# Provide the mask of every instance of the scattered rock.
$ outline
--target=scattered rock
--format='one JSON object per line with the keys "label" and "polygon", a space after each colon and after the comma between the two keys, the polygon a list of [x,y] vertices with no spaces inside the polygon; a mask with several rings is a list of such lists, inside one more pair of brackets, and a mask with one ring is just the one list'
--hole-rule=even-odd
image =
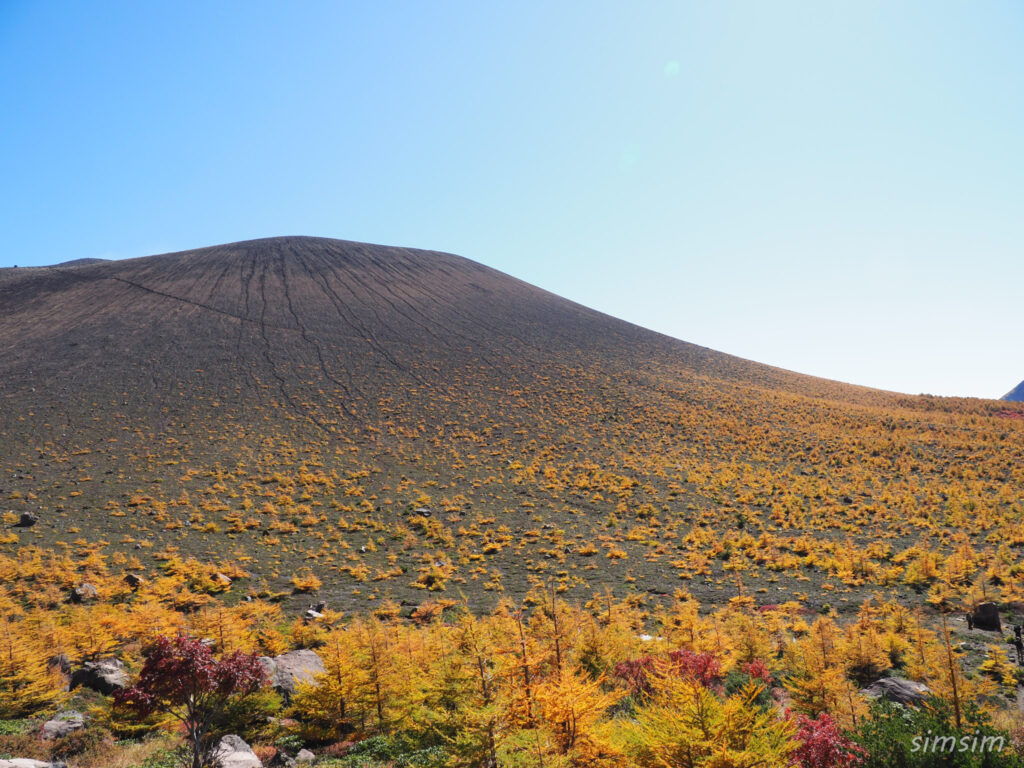
{"label": "scattered rock", "polygon": [[97,599],[99,595],[98,589],[90,583],[83,583],[71,591],[69,598],[72,603],[78,604]]}
{"label": "scattered rock", "polygon": [[53,763],[40,761],[32,759],[15,758],[13,759],[0,759],[0,768],[56,768],[65,765],[62,763]]}
{"label": "scattered rock", "polygon": [[924,684],[897,677],[880,679],[860,692],[864,695],[871,698],[882,698],[905,705],[918,705],[922,703],[930,692],[929,688]]}
{"label": "scattered rock", "polygon": [[326,609],[327,605],[326,601],[321,600],[314,604],[310,606],[310,610],[312,610],[319,613],[323,613]]}
{"label": "scattered rock", "polygon": [[315,754],[307,749],[301,749],[295,757],[295,763],[312,763],[316,758]]}
{"label": "scattered rock", "polygon": [[232,579],[225,574],[218,572],[213,576],[212,581],[217,585],[221,587],[230,587],[233,582]]}
{"label": "scattered rock", "polygon": [[312,609],[308,609],[303,616],[306,621],[315,621],[324,619],[324,614],[316,611]]}
{"label": "scattered rock", "polygon": [[55,718],[44,723],[41,730],[41,738],[44,740],[50,740],[64,737],[76,731],[84,729],[85,725],[85,719],[83,714],[76,711],[67,711],[58,714]]}
{"label": "scattered rock", "polygon": [[124,580],[133,591],[143,584],[147,583],[147,579],[135,573],[127,573]]}
{"label": "scattered rock", "polygon": [[977,605],[973,613],[967,615],[969,628],[987,631],[1001,632],[1002,628],[999,611],[997,605],[991,602],[985,602]]}
{"label": "scattered rock", "polygon": [[268,657],[261,657],[261,661],[272,685],[287,699],[296,691],[299,683],[306,683],[313,682],[315,675],[325,672],[325,668],[321,659],[314,651],[307,649],[301,649],[280,655],[272,659]]}
{"label": "scattered rock", "polygon": [[22,512],[18,524],[17,522],[17,527],[33,527],[39,520],[39,516],[31,512]]}
{"label": "scattered rock", "polygon": [[82,667],[74,672],[71,679],[71,689],[81,686],[95,690],[108,696],[118,689],[126,688],[129,682],[128,675],[122,662],[116,659],[105,659],[95,662],[85,662]]}
{"label": "scattered rock", "polygon": [[985,653],[988,647],[988,643],[982,642],[977,642],[963,641],[956,644],[956,649],[963,652],[976,652]]}
{"label": "scattered rock", "polygon": [[247,743],[240,737],[236,735],[227,735],[222,738],[218,746],[217,755],[218,759],[217,764],[220,768],[263,768],[262,763]]}

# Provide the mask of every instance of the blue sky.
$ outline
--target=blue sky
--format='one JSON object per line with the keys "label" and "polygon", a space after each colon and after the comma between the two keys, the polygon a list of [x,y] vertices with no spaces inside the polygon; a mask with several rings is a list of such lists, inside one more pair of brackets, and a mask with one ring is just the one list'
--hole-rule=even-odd
{"label": "blue sky", "polygon": [[0,1],[0,266],[45,264],[82,257],[131,257],[264,236],[306,234],[445,250],[475,259],[595,308],[686,340],[794,370],[899,391],[998,397],[1024,378],[1021,330],[1024,279],[1024,6],[1011,2],[684,3],[564,2],[141,3]]}

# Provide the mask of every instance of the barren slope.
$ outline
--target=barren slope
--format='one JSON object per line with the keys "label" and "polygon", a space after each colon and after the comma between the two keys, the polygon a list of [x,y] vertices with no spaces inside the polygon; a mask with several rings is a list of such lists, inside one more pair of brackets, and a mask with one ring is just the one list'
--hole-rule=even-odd
{"label": "barren slope", "polygon": [[[987,437],[1019,423],[997,419],[990,404],[904,397],[798,376],[665,337],[577,305],[471,261],[448,254],[311,238],[272,238],[134,260],[0,271],[0,494],[12,512],[35,511],[42,519],[7,545],[97,543],[130,559],[175,546],[202,559],[234,558],[278,588],[301,567],[313,568],[336,601],[402,595],[414,590],[522,593],[530,580],[553,578],[581,595],[598,586],[669,590],[682,575],[713,600],[731,591],[717,554],[707,564],[671,558],[710,546],[704,530],[719,540],[795,528],[833,542],[851,534],[850,521],[899,542],[913,538],[915,521],[879,499],[897,478],[920,477],[909,495],[935,493],[961,451],[971,451],[984,484],[1003,484],[1001,448],[986,445]],[[798,587],[796,573],[778,589]],[[146,559],[125,567],[150,568]]]}
{"label": "barren slope", "polygon": [[[276,238],[127,261],[7,271],[0,279],[0,380],[11,407],[39,404],[76,420],[95,406],[148,417],[166,408],[169,419],[210,403],[180,402],[183,389],[190,400],[215,400],[235,418],[268,405],[286,410],[282,417],[348,431],[377,420],[380,397],[422,400],[421,405],[437,407],[439,392],[462,398],[468,385],[514,388],[580,366],[598,365],[617,377],[669,363],[723,378],[761,379],[770,384],[797,378],[662,336],[576,305],[481,265],[453,255],[311,238]],[[458,408],[488,413],[488,404],[459,403]]]}

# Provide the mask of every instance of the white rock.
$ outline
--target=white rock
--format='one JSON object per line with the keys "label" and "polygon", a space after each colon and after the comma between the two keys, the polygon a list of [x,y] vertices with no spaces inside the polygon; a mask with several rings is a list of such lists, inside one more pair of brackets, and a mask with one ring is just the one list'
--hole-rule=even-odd
{"label": "white rock", "polygon": [[322,660],[314,651],[307,649],[301,649],[277,656],[269,664],[263,662],[271,682],[278,690],[288,696],[294,693],[300,683],[313,683],[315,674],[322,674],[325,670]]}
{"label": "white rock", "polygon": [[236,735],[228,735],[221,739],[218,749],[218,764],[220,768],[262,768],[262,763],[245,741]]}

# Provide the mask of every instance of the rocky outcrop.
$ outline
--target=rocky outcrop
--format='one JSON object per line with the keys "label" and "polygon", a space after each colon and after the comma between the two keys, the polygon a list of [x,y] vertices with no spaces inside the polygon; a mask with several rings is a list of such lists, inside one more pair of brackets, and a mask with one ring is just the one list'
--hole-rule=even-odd
{"label": "rocky outcrop", "polygon": [[262,763],[247,743],[240,737],[236,735],[227,735],[222,738],[219,744],[217,754],[219,768],[263,768]]}
{"label": "rocky outcrop", "polygon": [[81,686],[86,687],[106,695],[110,695],[119,689],[126,688],[129,682],[129,678],[122,662],[116,659],[107,659],[95,662],[85,662],[82,667],[74,672],[71,678],[71,689]]}
{"label": "rocky outcrop", "polygon": [[924,684],[898,677],[892,677],[881,679],[861,690],[862,694],[870,698],[881,698],[901,704],[915,706],[921,704],[930,693],[930,689]]}
{"label": "rocky outcrop", "polygon": [[45,762],[32,759],[18,758],[12,759],[0,759],[0,768],[67,768],[63,762]]}
{"label": "rocky outcrop", "polygon": [[310,683],[314,681],[314,676],[325,671],[324,665],[318,654],[308,649],[301,649],[282,654],[272,659],[268,657],[261,657],[260,661],[263,665],[271,684],[276,689],[287,698],[294,694],[300,683]]}

